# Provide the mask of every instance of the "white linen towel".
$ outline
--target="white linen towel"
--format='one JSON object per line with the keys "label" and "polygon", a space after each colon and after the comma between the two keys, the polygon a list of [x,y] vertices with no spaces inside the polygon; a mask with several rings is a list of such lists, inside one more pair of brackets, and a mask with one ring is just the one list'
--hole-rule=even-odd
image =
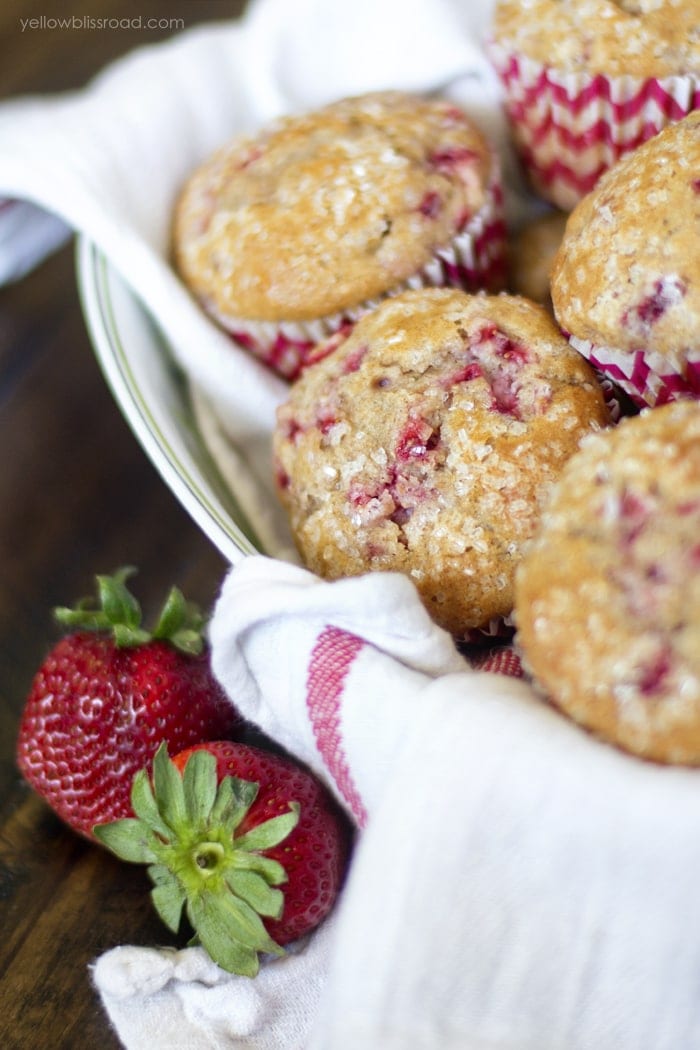
{"label": "white linen towel", "polygon": [[54,214],[23,200],[0,199],[0,285],[20,279],[55,249],[61,246],[70,236],[69,228]]}

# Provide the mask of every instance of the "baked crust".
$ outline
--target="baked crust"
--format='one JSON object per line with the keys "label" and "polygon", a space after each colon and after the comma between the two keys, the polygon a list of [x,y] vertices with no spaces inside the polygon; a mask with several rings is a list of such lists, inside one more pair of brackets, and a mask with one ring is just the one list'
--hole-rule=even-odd
{"label": "baked crust", "polygon": [[501,0],[495,8],[492,35],[500,43],[547,66],[565,70],[612,76],[661,77],[700,72],[700,0],[556,0]]}
{"label": "baked crust", "polygon": [[608,741],[649,759],[700,765],[700,403],[685,400],[647,411],[587,440],[567,464],[544,513],[538,534],[526,553],[516,577],[517,642],[529,670],[545,694],[568,715]]}
{"label": "baked crust", "polygon": [[561,244],[568,215],[560,211],[553,211],[536,217],[524,225],[512,240],[509,249],[509,284],[512,292],[551,308],[550,282],[552,263]]}

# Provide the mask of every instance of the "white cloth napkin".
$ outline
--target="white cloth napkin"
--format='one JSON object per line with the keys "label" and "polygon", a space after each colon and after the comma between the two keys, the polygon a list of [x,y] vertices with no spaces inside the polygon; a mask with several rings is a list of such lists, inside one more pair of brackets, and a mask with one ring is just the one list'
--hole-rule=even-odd
{"label": "white cloth napkin", "polygon": [[[211,627],[216,672],[244,713],[319,773],[359,826],[357,851],[337,914],[285,959],[268,962],[254,981],[225,975],[198,948],[176,952],[119,945],[96,961],[92,977],[111,1020],[127,1049],[356,1050],[682,1050],[700,1048],[700,906],[694,880],[700,864],[700,786],[697,773],[648,766],[596,742],[537,700],[525,680],[474,671],[426,616],[406,578],[385,575],[327,584],[296,567],[262,557],[243,560],[225,581]],[[263,443],[285,386],[218,333],[193,304],[168,265],[168,226],[174,195],[190,169],[223,140],[280,112],[319,104],[340,95],[384,87],[445,91],[470,108],[507,151],[495,84],[478,46],[492,0],[360,0],[337,6],[325,0],[256,0],[243,22],[195,28],[164,44],[134,52],[73,96],[16,100],[0,107],[0,197],[29,202],[0,209],[0,275],[16,277],[72,228],[94,240],[149,307],[190,379],[214,405],[241,448]],[[515,218],[524,201],[514,180],[508,199]]]}
{"label": "white cloth napkin", "polygon": [[0,284],[8,283],[20,278],[30,271],[49,254],[64,243],[70,235],[68,227],[54,214],[23,200],[0,199]]}

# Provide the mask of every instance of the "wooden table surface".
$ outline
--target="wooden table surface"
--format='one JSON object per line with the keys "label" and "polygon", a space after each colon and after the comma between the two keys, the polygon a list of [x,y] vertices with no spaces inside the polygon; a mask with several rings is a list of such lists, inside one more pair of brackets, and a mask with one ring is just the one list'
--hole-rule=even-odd
{"label": "wooden table surface", "polygon": [[[51,620],[51,607],[92,591],[94,574],[128,563],[141,567],[133,583],[147,616],[154,612],[172,581],[204,606],[212,603],[227,567],[223,560],[178,503],[146,457],[109,393],[92,351],[80,309],[71,244],[19,282],[0,289],[0,743],[0,1043],[6,1050],[78,1050],[98,1044],[103,1050],[119,1047],[90,983],[89,965],[99,953],[119,943],[177,943],[152,915],[145,872],[115,860],[67,830],[20,779],[14,758],[17,723],[33,674],[58,633]],[[167,19],[180,18],[185,26],[240,14],[243,2],[203,0],[75,0],[69,5],[52,0],[18,0],[0,7],[0,100],[22,94],[78,88],[110,61],[135,47],[173,34]],[[129,29],[51,28],[48,19],[61,15],[141,19]],[[162,19],[159,29],[146,28],[147,19]],[[38,19],[39,27],[30,29],[29,18]]]}

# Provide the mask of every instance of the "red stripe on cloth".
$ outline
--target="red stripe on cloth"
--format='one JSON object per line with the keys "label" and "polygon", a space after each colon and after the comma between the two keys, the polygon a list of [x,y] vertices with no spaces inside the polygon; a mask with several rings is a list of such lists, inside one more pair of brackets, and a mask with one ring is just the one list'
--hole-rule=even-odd
{"label": "red stripe on cloth", "polygon": [[471,661],[473,669],[492,673],[496,673],[518,678],[525,677],[519,655],[511,647],[503,647],[490,650],[475,657]]}
{"label": "red stripe on cloth", "polygon": [[367,820],[367,813],[352,776],[344,750],[340,727],[341,702],[347,676],[352,664],[365,644],[363,640],[338,628],[328,626],[321,632],[311,653],[307,677],[307,693],[306,702],[317,746],[322,757],[337,786],[360,827],[364,827]]}

